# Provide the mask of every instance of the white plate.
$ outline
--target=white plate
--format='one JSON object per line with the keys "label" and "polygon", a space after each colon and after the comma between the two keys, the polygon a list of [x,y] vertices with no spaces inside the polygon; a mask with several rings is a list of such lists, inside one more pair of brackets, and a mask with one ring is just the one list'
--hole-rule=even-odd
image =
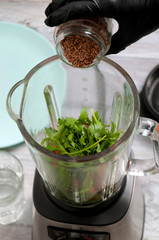
{"label": "white plate", "polygon": [[13,146],[22,142],[23,138],[15,122],[9,117],[6,107],[6,101],[7,95],[12,86],[17,82],[25,77],[28,72],[37,64],[43,60],[51,56],[55,55],[55,50],[51,43],[43,36],[39,33],[32,29],[23,25],[14,23],[6,22],[0,22],[0,148],[4,148]]}

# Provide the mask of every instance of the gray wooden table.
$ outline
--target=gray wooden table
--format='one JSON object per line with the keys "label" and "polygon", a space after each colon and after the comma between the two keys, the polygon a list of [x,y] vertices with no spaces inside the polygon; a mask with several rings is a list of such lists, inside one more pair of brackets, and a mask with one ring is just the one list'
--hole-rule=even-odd
{"label": "gray wooden table", "polygon": [[[159,29],[157,31],[143,38],[120,53],[116,55],[108,56],[119,64],[127,71],[134,81],[140,93],[143,86],[145,79],[152,68],[156,66],[159,62]],[[5,226],[0,226],[0,239],[7,240],[31,240],[32,236],[32,187],[35,167],[30,154],[25,144],[22,144],[9,150],[13,153],[21,160],[24,167],[25,175],[25,197],[26,203],[24,213],[18,222]],[[52,37],[53,29],[45,26],[44,21],[45,18],[44,11],[50,0],[0,0],[0,21],[8,21],[23,24],[39,32],[43,35],[53,44]],[[159,238],[159,175],[156,176],[140,177],[140,182],[145,198],[145,202],[146,214],[145,219],[144,240],[158,240]],[[145,158],[152,157],[152,151],[150,142],[136,137],[133,145],[133,149],[136,157]]]}

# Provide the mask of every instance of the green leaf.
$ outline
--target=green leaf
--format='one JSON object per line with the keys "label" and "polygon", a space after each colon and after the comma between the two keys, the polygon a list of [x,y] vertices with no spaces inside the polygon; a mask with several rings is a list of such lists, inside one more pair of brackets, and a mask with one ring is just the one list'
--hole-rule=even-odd
{"label": "green leaf", "polygon": [[66,117],[65,120],[65,126],[72,128],[74,125],[76,121],[77,120],[71,117]]}
{"label": "green leaf", "polygon": [[88,118],[87,107],[85,107],[81,110],[79,118],[79,121],[84,122],[86,121],[86,123]]}
{"label": "green leaf", "polygon": [[54,129],[50,127],[51,128],[45,128],[45,132],[47,136],[51,139],[52,139],[54,135],[57,131]]}
{"label": "green leaf", "polygon": [[102,122],[98,112],[94,112],[92,108],[92,116],[90,120],[87,112],[87,107],[84,107],[80,113],[79,119],[75,119],[71,117],[59,118],[58,123],[57,130],[50,128],[45,128],[45,138],[41,140],[41,145],[51,151],[57,151],[58,150],[60,154],[64,154],[72,156],[81,156],[98,153],[113,145],[117,140],[120,136],[122,132],[120,130],[116,131],[116,126],[112,121],[109,126]]}
{"label": "green leaf", "polygon": [[82,145],[80,146],[85,146],[86,144],[85,139],[86,138],[82,135],[79,140],[79,143]]}

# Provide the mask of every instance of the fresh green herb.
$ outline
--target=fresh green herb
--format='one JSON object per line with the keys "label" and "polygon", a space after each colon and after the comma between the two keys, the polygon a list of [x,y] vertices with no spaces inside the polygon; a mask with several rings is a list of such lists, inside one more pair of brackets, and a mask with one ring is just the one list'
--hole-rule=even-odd
{"label": "fresh green herb", "polygon": [[102,123],[101,118],[98,112],[94,112],[93,109],[91,110],[92,114],[91,120],[88,116],[87,107],[84,107],[80,113],[79,119],[75,119],[71,117],[59,118],[58,121],[58,125],[56,130],[52,128],[45,128],[45,137],[40,144],[47,149],[54,152],[64,155],[75,156],[85,156],[97,153],[102,151],[108,148],[114,144],[120,136],[122,132],[119,130],[115,131],[116,127],[112,120],[109,125]]}

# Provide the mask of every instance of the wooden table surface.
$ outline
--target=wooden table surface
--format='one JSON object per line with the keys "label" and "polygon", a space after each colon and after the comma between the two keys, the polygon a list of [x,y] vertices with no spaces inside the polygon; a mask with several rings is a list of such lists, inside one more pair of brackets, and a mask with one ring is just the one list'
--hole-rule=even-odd
{"label": "wooden table surface", "polygon": [[[141,91],[145,80],[150,71],[159,63],[159,29],[151,34],[141,39],[127,48],[126,50],[116,55],[108,56],[119,64],[127,71],[134,81],[139,92]],[[26,202],[24,212],[21,218],[16,223],[5,226],[0,226],[0,239],[7,240],[32,240],[32,187],[35,167],[30,154],[25,144],[24,143],[8,150],[13,153],[20,159],[24,167],[25,175],[25,200]],[[6,21],[18,23],[25,25],[39,32],[49,40],[53,45],[52,37],[53,29],[45,26],[44,21],[45,18],[44,11],[50,1],[46,0],[0,0],[0,21]],[[140,177],[140,184],[141,184],[145,199],[146,214],[145,219],[144,240],[158,240],[159,238],[159,175],[152,176]],[[145,158],[152,157],[152,150],[150,142],[147,140],[136,137],[133,144],[133,148],[136,157]]]}

